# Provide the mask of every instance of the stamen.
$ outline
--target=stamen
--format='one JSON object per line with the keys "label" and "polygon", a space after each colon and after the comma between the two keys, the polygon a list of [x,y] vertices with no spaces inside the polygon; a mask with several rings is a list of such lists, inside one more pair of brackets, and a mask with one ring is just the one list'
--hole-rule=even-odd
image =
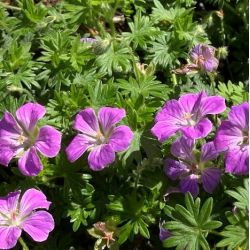
{"label": "stamen", "polygon": [[193,114],[191,114],[187,112],[183,114],[183,118],[187,121],[188,125],[193,126],[197,123],[192,119]]}
{"label": "stamen", "polygon": [[17,139],[20,144],[24,144],[25,142],[26,140],[27,142],[27,138],[22,134],[17,138],[19,139]]}
{"label": "stamen", "polygon": [[105,138],[105,136],[99,131],[98,130],[96,137],[97,143],[98,145],[107,143],[107,140],[109,139]]}

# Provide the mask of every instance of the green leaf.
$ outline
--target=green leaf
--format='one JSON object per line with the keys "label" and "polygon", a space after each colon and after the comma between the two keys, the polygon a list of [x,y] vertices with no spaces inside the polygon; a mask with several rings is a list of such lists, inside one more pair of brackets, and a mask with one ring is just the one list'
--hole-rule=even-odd
{"label": "green leaf", "polygon": [[164,241],[164,246],[169,247],[176,247],[176,249],[187,249],[194,250],[199,249],[210,250],[209,245],[206,238],[210,231],[215,229],[221,226],[222,224],[221,222],[212,220],[211,216],[213,205],[213,198],[208,198],[200,209],[200,199],[197,197],[195,201],[191,194],[187,193],[185,196],[185,204],[186,208],[178,204],[174,208],[167,210],[167,214],[172,220],[167,219],[164,227],[168,229],[171,233],[171,237],[170,237]]}
{"label": "green leaf", "polygon": [[150,235],[148,229],[148,225],[140,218],[138,222],[139,226],[139,230],[141,235],[146,238],[150,238]]}
{"label": "green leaf", "polygon": [[159,29],[155,28],[150,20],[148,16],[142,16],[140,11],[135,15],[134,19],[134,23],[130,22],[129,25],[131,32],[124,32],[123,35],[128,42],[131,43],[132,41],[133,47],[134,49],[138,47],[138,46],[145,49],[150,41],[152,41],[156,36],[160,34],[160,33]]}
{"label": "green leaf", "polygon": [[237,200],[234,204],[235,206],[241,209],[249,209],[249,181],[250,180],[246,179],[244,181],[244,187],[237,187],[235,191],[229,190],[226,191],[227,195],[228,194]]}
{"label": "green leaf", "polygon": [[248,91],[247,93],[248,86],[243,83],[244,82],[233,83],[230,81],[229,81],[226,83],[220,82],[218,86],[219,94],[224,97],[225,97],[228,102],[232,102],[232,104],[240,104],[244,102],[244,101],[248,101]]}

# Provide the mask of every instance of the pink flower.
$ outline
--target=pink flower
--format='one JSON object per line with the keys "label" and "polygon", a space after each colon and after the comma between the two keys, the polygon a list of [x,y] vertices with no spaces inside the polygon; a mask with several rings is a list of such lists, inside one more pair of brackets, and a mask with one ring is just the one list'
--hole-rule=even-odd
{"label": "pink flower", "polygon": [[95,112],[92,108],[87,108],[81,111],[76,117],[74,125],[74,129],[75,129],[81,132],[74,138],[70,144],[66,149],[66,153],[69,161],[74,162],[84,154],[87,150],[90,151],[88,158],[88,161],[91,169],[96,171],[101,170],[110,164],[114,162],[115,158],[115,152],[125,151],[129,146],[131,142],[133,137],[133,133],[128,126],[122,125],[115,127],[115,125],[125,117],[125,110],[123,109],[107,107],[104,107],[99,110],[97,119]]}
{"label": "pink flower", "polygon": [[225,99],[220,96],[209,96],[203,91],[199,93],[194,93],[186,94],[182,95],[178,100],[168,100],[163,107],[157,114],[155,120],[155,124],[151,131],[158,139],[161,143],[178,132],[182,132],[183,135],[190,139],[197,139],[206,137],[210,133],[212,129],[212,125],[211,121],[207,117],[207,115],[212,115],[219,114],[225,111],[226,107],[225,103]]}
{"label": "pink flower", "polygon": [[247,175],[249,172],[249,104],[246,102],[243,103],[232,107],[232,108],[228,115],[228,120],[223,121],[217,131],[215,138],[215,145],[217,150],[221,152],[224,151],[225,153],[225,171],[231,173],[238,175]]}
{"label": "pink flower", "polygon": [[218,67],[219,62],[217,58],[215,56],[215,48],[206,44],[197,44],[192,50],[190,54],[191,59],[195,66],[196,64],[198,68],[205,71],[210,72],[215,71]]}
{"label": "pink flower", "polygon": [[23,195],[20,200],[20,190],[18,191],[9,193],[6,197],[0,197],[0,249],[8,249],[13,248],[16,244],[19,237],[21,236],[22,230],[29,234],[32,239],[38,242],[44,241],[48,238],[48,234],[54,229],[54,222],[53,218],[50,213],[39,209],[44,209],[48,210],[51,202],[47,201],[46,196],[42,192],[35,189],[28,189]]}
{"label": "pink flower", "polygon": [[10,112],[5,112],[3,117],[0,121],[0,164],[7,166],[13,157],[18,158],[18,166],[22,174],[29,176],[36,176],[41,171],[43,167],[37,152],[37,150],[42,154],[48,157],[54,157],[59,153],[61,142],[61,133],[51,126],[45,125],[39,129],[36,125],[39,120],[45,115],[46,111],[44,107],[36,103],[27,103],[16,110],[16,120]]}

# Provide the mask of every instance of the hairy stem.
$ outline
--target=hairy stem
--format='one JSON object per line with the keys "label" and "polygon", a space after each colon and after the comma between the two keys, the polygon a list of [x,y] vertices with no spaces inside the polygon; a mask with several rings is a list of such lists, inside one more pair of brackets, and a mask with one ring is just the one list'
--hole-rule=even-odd
{"label": "hairy stem", "polygon": [[22,237],[19,238],[19,242],[22,246],[22,249],[25,250],[29,250],[28,246],[26,244],[22,238]]}

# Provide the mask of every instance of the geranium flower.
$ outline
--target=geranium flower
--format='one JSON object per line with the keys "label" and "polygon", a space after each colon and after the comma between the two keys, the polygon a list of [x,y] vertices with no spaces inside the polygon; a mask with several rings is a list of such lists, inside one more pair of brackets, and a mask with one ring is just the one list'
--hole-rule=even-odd
{"label": "geranium flower", "polygon": [[6,197],[0,197],[0,249],[8,249],[13,248],[16,244],[19,237],[21,236],[22,230],[29,234],[31,238],[35,241],[40,242],[44,241],[48,238],[48,234],[54,229],[54,222],[53,218],[50,213],[38,209],[44,209],[48,210],[51,202],[47,201],[46,196],[42,192],[35,189],[28,189],[23,195],[20,200],[20,190],[18,191],[9,193]]}
{"label": "geranium flower", "polygon": [[36,103],[27,103],[16,110],[16,120],[10,112],[5,112],[0,124],[0,164],[7,166],[13,157],[19,158],[18,162],[18,166],[22,174],[29,176],[35,176],[41,171],[43,167],[38,155],[37,151],[48,157],[54,157],[59,153],[61,142],[61,133],[51,126],[45,125],[39,129],[36,125],[39,120],[44,116],[46,112],[45,107]]}
{"label": "geranium flower", "polygon": [[201,183],[205,191],[211,194],[219,183],[221,174],[221,170],[215,167],[211,161],[215,159],[219,154],[216,149],[213,142],[206,143],[202,146],[200,156],[195,152],[194,147],[194,140],[182,137],[173,143],[171,148],[171,152],[174,156],[179,158],[179,161],[174,160],[170,159],[166,159],[164,169],[165,173],[170,179],[175,180],[180,179],[180,189],[182,193],[190,192],[195,198],[199,192],[199,183]]}
{"label": "geranium flower", "polygon": [[66,153],[69,161],[72,162],[76,161],[85,151],[90,151],[88,158],[88,162],[91,169],[96,171],[101,170],[110,164],[115,161],[115,152],[125,151],[129,146],[133,138],[133,134],[131,130],[128,126],[122,125],[115,127],[115,125],[125,117],[125,110],[123,109],[107,107],[104,107],[99,110],[97,119],[95,112],[92,108],[87,108],[81,111],[76,117],[74,125],[74,129],[78,130],[80,133],[74,138],[70,144],[66,149]]}
{"label": "geranium flower", "polygon": [[209,72],[215,71],[218,67],[219,62],[217,58],[215,56],[215,48],[206,44],[199,44],[195,46],[190,53],[190,58],[193,64],[191,65],[195,65],[200,69]]}
{"label": "geranium flower", "polygon": [[169,230],[164,228],[164,222],[160,222],[159,225],[159,239],[162,241],[166,240],[167,238],[171,237],[172,234],[171,234]]}
{"label": "geranium flower", "polygon": [[176,100],[170,100],[166,102],[162,109],[157,115],[155,119],[156,124],[154,126],[151,130],[153,134],[157,137],[159,141],[163,142],[164,141],[177,132],[180,131],[187,137],[192,139],[196,139],[205,137],[211,132],[212,128],[212,124],[210,120],[204,117],[209,114],[218,114],[222,112],[226,109],[225,99],[219,96],[207,96],[203,90],[202,92],[195,94],[186,94],[180,97],[178,101]]}
{"label": "geranium flower", "polygon": [[246,101],[245,103],[235,106],[233,106],[228,116],[228,120],[222,122],[220,126],[217,131],[215,139],[215,145],[218,151],[226,151],[225,158],[225,171],[231,173],[241,175],[247,175],[249,171],[249,110],[249,105]]}
{"label": "geranium flower", "polygon": [[177,74],[181,74],[196,73],[197,71],[201,71],[210,72],[217,70],[219,63],[218,59],[215,56],[215,48],[209,45],[205,44],[199,44],[195,46],[194,46],[189,55],[190,56],[189,63],[186,64],[175,70],[173,71]]}

